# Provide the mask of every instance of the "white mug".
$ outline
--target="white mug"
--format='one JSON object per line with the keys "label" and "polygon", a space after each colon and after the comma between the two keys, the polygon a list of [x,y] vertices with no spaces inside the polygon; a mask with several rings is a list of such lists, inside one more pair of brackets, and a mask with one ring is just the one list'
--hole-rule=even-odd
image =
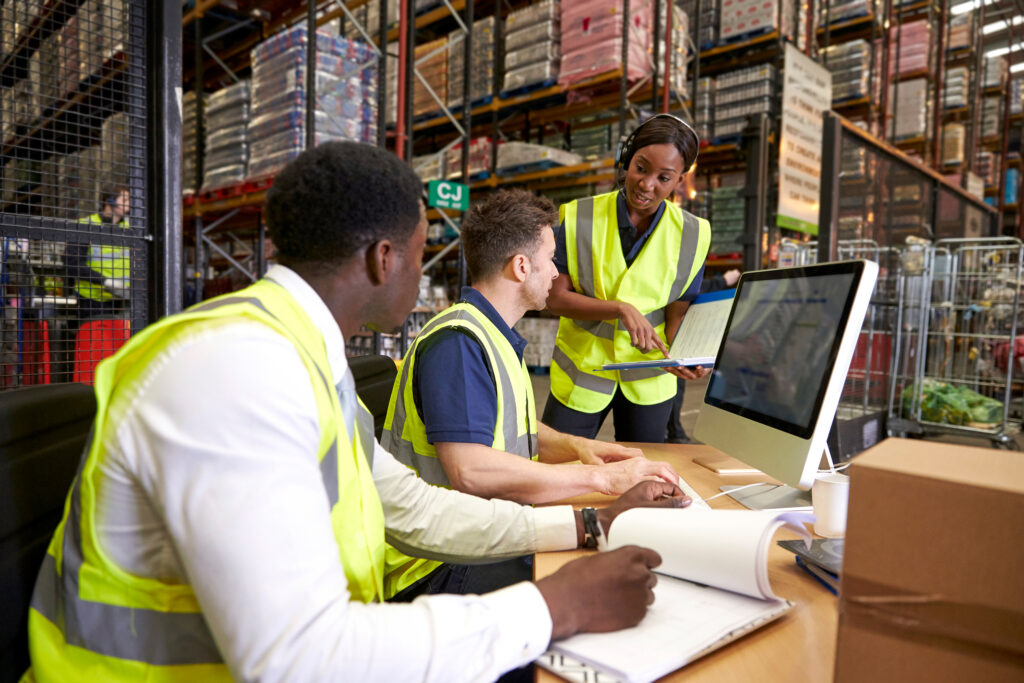
{"label": "white mug", "polygon": [[828,538],[844,538],[846,522],[849,491],[849,476],[837,473],[827,473],[817,475],[812,488],[813,511],[817,519],[814,525],[814,530],[818,535]]}

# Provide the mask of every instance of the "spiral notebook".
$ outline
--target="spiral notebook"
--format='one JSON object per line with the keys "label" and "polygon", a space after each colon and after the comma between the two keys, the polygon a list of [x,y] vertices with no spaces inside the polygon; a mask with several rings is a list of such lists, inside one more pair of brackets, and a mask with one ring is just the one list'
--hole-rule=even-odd
{"label": "spiral notebook", "polygon": [[610,633],[585,633],[552,643],[550,650],[536,663],[569,680],[591,683],[647,683],[667,674],[779,618],[792,608],[793,603],[774,595],[768,580],[767,555],[773,533],[782,526],[798,532],[807,544],[812,536],[804,525],[814,520],[810,515],[795,512],[637,508],[620,514],[607,534],[609,549],[634,544],[655,549],[662,557],[654,603],[640,624],[632,628]]}

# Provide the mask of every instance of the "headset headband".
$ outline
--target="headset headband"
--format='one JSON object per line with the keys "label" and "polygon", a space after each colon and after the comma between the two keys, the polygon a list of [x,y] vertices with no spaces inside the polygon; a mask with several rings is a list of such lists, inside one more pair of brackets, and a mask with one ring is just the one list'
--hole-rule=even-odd
{"label": "headset headband", "polygon": [[615,164],[615,168],[625,170],[627,167],[634,153],[633,147],[636,137],[643,128],[652,121],[661,118],[665,118],[673,120],[680,124],[688,131],[692,134],[696,143],[696,148],[699,152],[699,137],[691,126],[678,116],[668,113],[659,113],[650,117],[635,129],[619,146],[616,151]]}

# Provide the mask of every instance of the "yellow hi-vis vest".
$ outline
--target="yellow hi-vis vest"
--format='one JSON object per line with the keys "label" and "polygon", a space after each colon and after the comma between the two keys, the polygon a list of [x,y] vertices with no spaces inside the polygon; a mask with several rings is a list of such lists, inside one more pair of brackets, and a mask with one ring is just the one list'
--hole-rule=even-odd
{"label": "yellow hi-vis vest", "polygon": [[[418,346],[425,339],[442,329],[458,329],[471,335],[485,351],[496,386],[497,411],[492,448],[532,459],[537,459],[537,424],[533,391],[528,370],[504,335],[479,309],[468,303],[457,303],[436,316],[424,326],[407,355],[395,380],[381,440],[383,447],[430,484],[450,488],[451,484],[437,455],[435,447],[428,442],[425,425],[415,405],[413,383]],[[390,597],[431,573],[442,563],[436,561],[411,558],[388,545],[386,563],[385,594]]]}
{"label": "yellow hi-vis vest", "polygon": [[[600,300],[629,302],[646,318],[665,341],[665,306],[681,297],[706,260],[710,242],[710,224],[668,202],[658,223],[632,264],[627,268],[620,241],[617,218],[617,191],[569,202],[560,208],[565,232],[569,273],[574,291]],[[629,333],[618,320],[586,321],[562,317],[559,324],[551,371],[551,393],[564,405],[585,413],[598,413],[610,403],[618,387],[629,401],[638,405],[652,405],[668,400],[676,394],[676,377],[659,368],[616,371],[595,371],[603,364],[657,359],[663,356],[657,348],[645,354],[631,345]]]}
{"label": "yellow hi-vis vest", "polygon": [[[101,274],[103,278],[122,279],[130,279],[130,246],[111,246],[96,244],[89,244],[87,267]],[[82,280],[77,282],[75,286],[76,293],[80,297],[97,301],[110,301],[115,297],[111,292],[101,285]],[[102,224],[101,214],[94,214],[79,221],[81,223]],[[127,220],[123,220],[117,226],[125,230],[129,228]]]}
{"label": "yellow hi-vis vest", "polygon": [[264,279],[246,289],[205,302],[183,313],[163,319],[134,336],[121,350],[98,366],[96,377],[97,414],[92,435],[65,506],[64,514],[47,551],[34,592],[28,621],[32,667],[25,677],[26,681],[231,681],[191,586],[135,576],[114,563],[103,548],[96,529],[96,490],[103,483],[99,473],[106,455],[103,437],[118,426],[111,423],[108,411],[115,392],[130,391],[151,361],[171,343],[233,320],[246,319],[264,323],[295,345],[308,372],[315,395],[320,428],[319,461],[340,561],[343,565],[352,599],[367,602],[381,599],[385,541],[384,513],[371,474],[374,442],[372,416],[361,404],[356,416],[343,416],[322,337],[310,317],[282,286]]}

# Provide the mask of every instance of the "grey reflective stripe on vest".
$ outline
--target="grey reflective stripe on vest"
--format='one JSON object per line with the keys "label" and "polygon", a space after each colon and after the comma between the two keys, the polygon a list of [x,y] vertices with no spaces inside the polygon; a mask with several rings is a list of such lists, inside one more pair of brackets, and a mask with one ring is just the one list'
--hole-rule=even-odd
{"label": "grey reflective stripe on vest", "polygon": [[648,313],[644,316],[653,327],[657,327],[665,322],[665,312],[664,308],[659,308]]}
{"label": "grey reflective stripe on vest", "polygon": [[617,381],[584,372],[574,364],[572,360],[560,349],[556,346],[554,350],[552,360],[568,377],[572,384],[601,394],[613,395],[617,386]]}
{"label": "grey reflective stripe on vest", "polygon": [[[476,334],[475,330],[479,323],[467,313],[457,309],[439,315],[420,331],[418,337],[422,338],[438,327],[454,321],[465,321],[473,324],[462,328],[470,333],[480,344],[486,344],[494,361],[504,401],[502,432],[504,437],[505,451],[526,457],[532,457],[533,438],[529,431],[520,437],[514,387],[496,346],[486,333]],[[421,478],[431,484],[450,487],[451,483],[438,457],[421,454],[416,451],[412,442],[402,437],[408,417],[406,412],[405,399],[412,363],[406,362],[403,366],[390,430],[385,430],[381,443],[400,462],[416,470]]]}
{"label": "grey reflective stripe on vest", "polygon": [[587,197],[577,200],[577,210],[575,234],[576,238],[577,283],[585,295],[594,297],[593,230],[594,197]]}
{"label": "grey reflective stripe on vest", "polygon": [[677,269],[677,276],[670,291],[668,302],[676,301],[683,295],[694,264],[700,232],[699,220],[689,212],[683,211],[683,234]]}
{"label": "grey reflective stripe on vest", "polygon": [[656,377],[661,377],[666,375],[665,369],[657,368],[640,368],[636,369],[626,369],[620,371],[620,380],[623,382],[631,382],[644,380]]}
{"label": "grey reflective stripe on vest", "polygon": [[595,336],[609,340],[613,340],[616,326],[606,321],[588,321],[572,319],[577,326],[589,333]]}
{"label": "grey reflective stripe on vest", "polygon": [[[222,663],[222,658],[202,613],[173,613],[143,608],[119,606],[85,600],[80,597],[79,572],[83,564],[81,537],[80,469],[72,489],[69,515],[65,523],[62,547],[62,571],[58,573],[55,557],[47,552],[44,559],[30,605],[60,630],[66,643],[105,656],[162,666]],[[86,445],[86,455],[92,443],[91,435]]]}

